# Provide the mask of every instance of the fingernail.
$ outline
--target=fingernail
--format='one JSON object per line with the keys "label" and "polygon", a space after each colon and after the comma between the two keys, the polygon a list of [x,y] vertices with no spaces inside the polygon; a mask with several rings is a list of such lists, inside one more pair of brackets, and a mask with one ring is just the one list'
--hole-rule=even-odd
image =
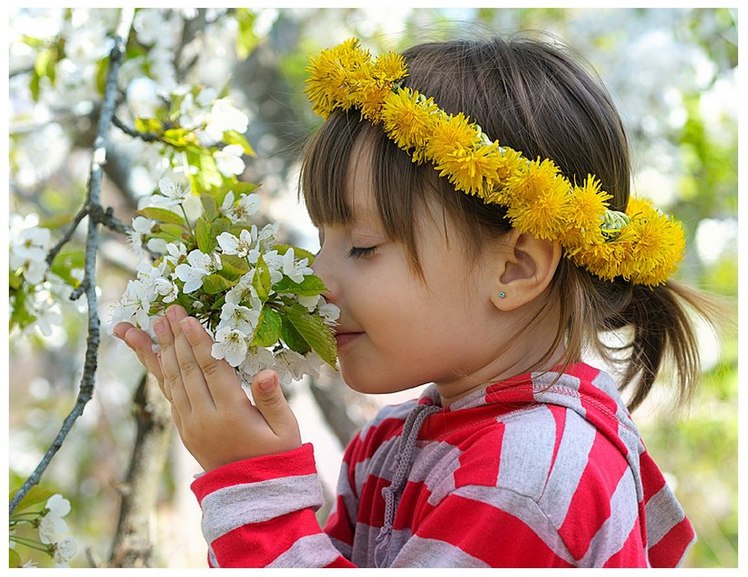
{"label": "fingernail", "polygon": [[275,383],[275,375],[271,372],[263,372],[258,375],[258,387],[261,391],[265,392],[269,392],[274,387]]}

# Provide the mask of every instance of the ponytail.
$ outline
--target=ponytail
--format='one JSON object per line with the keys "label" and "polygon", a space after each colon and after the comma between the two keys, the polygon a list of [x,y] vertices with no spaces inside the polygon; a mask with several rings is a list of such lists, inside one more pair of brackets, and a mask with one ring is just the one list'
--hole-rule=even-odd
{"label": "ponytail", "polygon": [[[618,368],[622,376],[620,389],[629,394],[628,409],[632,411],[641,405],[652,389],[657,377],[668,364],[672,366],[674,383],[677,387],[679,402],[686,402],[690,400],[698,380],[701,368],[695,315],[703,318],[714,327],[719,319],[725,317],[724,306],[715,298],[674,281],[653,287],[632,284],[620,279],[613,282],[603,281],[568,262],[562,262],[553,287],[561,305],[561,330],[565,330],[567,349],[565,362],[570,363],[581,358],[584,350],[588,347],[612,368]],[[611,343],[611,332],[617,335],[620,344]]]}

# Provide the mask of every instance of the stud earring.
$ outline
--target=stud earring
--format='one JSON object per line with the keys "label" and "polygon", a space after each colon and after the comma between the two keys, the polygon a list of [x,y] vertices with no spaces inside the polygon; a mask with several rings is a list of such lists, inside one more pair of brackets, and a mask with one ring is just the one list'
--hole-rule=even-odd
{"label": "stud earring", "polygon": [[506,297],[506,295],[505,291],[500,291],[498,295],[500,299],[501,298],[502,299]]}

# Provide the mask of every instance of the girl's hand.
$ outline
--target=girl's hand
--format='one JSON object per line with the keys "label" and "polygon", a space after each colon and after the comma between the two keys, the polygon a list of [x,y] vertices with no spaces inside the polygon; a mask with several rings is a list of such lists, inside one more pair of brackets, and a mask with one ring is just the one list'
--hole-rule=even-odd
{"label": "girl's hand", "polygon": [[163,382],[163,377],[157,355],[153,350],[153,344],[150,336],[145,331],[126,322],[119,322],[113,329],[113,335],[121,340],[135,352],[140,363],[151,373],[157,378],[162,392],[164,391]]}
{"label": "girl's hand", "polygon": [[[158,320],[154,327],[161,349],[157,356],[161,376],[159,380],[163,392],[172,405],[172,415],[183,443],[206,471],[241,459],[283,452],[297,448],[302,444],[296,419],[282,393],[276,372],[269,370],[262,371],[255,376],[251,385],[255,405],[247,397],[234,370],[226,361],[213,358],[211,353],[213,342],[210,336],[197,320],[187,316],[182,307],[172,306],[167,310],[166,317]],[[141,361],[152,362],[152,358],[140,352]]]}

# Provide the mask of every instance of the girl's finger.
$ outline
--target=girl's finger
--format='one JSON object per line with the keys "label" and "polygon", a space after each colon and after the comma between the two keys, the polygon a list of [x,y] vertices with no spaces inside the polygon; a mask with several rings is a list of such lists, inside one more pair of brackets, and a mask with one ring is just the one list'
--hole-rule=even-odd
{"label": "girl's finger", "polygon": [[211,396],[216,406],[230,406],[238,402],[247,402],[247,397],[243,391],[235,370],[224,360],[215,359],[212,355],[213,340],[196,319],[187,317],[180,322],[181,329],[186,341],[191,347],[192,354],[203,375]]}
{"label": "girl's finger", "polygon": [[[181,327],[178,327],[178,332],[173,327],[175,342],[174,347],[179,365],[183,385],[194,411],[200,408],[213,408],[215,404],[203,371],[194,354],[192,346],[183,333]],[[199,330],[203,332],[205,338],[212,342],[206,331],[200,325]],[[195,324],[200,324],[195,318]]]}
{"label": "girl's finger", "polygon": [[153,348],[153,342],[148,334],[141,330],[131,326],[121,337],[128,346],[134,351],[142,365],[157,378],[161,387],[164,379],[160,366]]}
{"label": "girl's finger", "polygon": [[189,398],[185,390],[175,348],[174,336],[170,327],[169,321],[165,318],[160,318],[154,324],[154,328],[160,347],[159,359],[164,380],[164,389],[169,391],[166,395],[171,401],[174,408],[182,414],[189,414],[192,409]]}

